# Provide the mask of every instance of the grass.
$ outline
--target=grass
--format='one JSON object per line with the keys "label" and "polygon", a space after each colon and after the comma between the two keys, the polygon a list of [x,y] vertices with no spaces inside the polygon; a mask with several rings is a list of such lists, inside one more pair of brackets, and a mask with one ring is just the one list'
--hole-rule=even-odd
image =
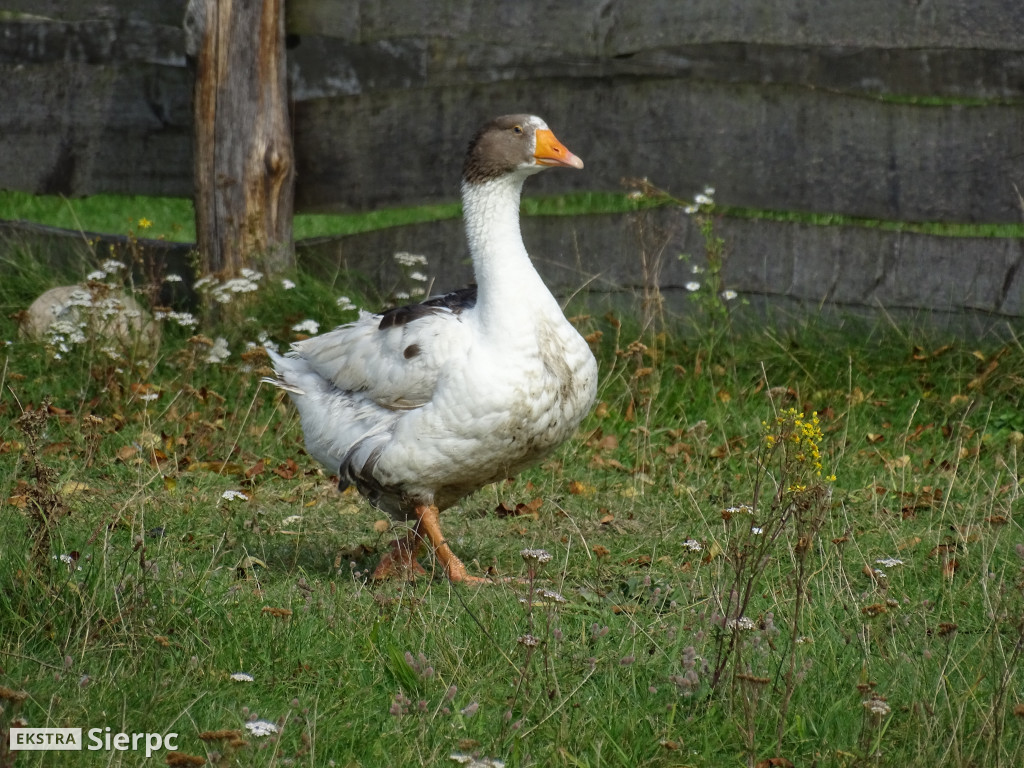
{"label": "grass", "polygon": [[[142,211],[153,226],[144,232],[146,237],[181,242],[195,242],[194,215],[191,201],[183,198],[100,195],[75,199],[0,190],[0,219],[24,220],[67,229],[126,235],[141,235],[137,216],[124,213]],[[799,223],[815,226],[847,226],[953,237],[1024,238],[1024,223],[920,222],[891,221],[836,214],[757,209],[737,206],[718,206],[720,215],[731,218]],[[397,226],[454,218],[461,215],[461,205],[455,202],[345,214],[300,214],[295,216],[293,226],[295,239],[345,235]],[[641,198],[616,192],[581,192],[549,197],[523,198],[523,213],[529,216],[622,213],[655,206],[679,204],[679,200],[657,190]],[[655,190],[643,181],[642,186],[649,191]]]}
{"label": "grass", "polygon": [[[282,345],[296,337],[291,326],[313,315],[324,328],[355,316],[333,301],[344,285],[327,286],[299,273],[292,290],[267,282],[188,329],[165,319],[158,348],[146,354],[87,338],[68,348],[19,338],[12,314],[56,279],[33,270],[31,254],[1,254],[13,272],[0,287],[0,592],[0,730],[16,723],[178,734],[177,750],[216,765],[446,765],[453,753],[503,760],[508,766],[751,766],[774,756],[799,765],[1012,766],[1024,757],[1022,487],[1024,349],[1017,339],[973,343],[864,324],[838,328],[809,321],[788,331],[732,332],[733,308],[702,289],[694,295],[711,323],[695,330],[679,317],[646,332],[631,317],[588,315],[584,302],[570,310],[593,343],[601,364],[600,402],[575,438],[552,459],[508,483],[487,488],[444,515],[446,534],[476,574],[490,567],[527,582],[466,590],[436,577],[406,584],[368,582],[367,575],[394,535],[381,515],[350,493],[342,494],[304,451],[297,419],[286,398],[259,382],[267,361],[247,346],[265,332]],[[137,765],[140,752],[63,752],[61,766]],[[23,752],[17,766],[57,765],[51,752]],[[275,723],[280,733],[258,737],[245,727],[257,717]],[[215,337],[223,337],[231,356],[207,362]],[[546,564],[519,553],[540,548],[553,556]],[[157,762],[189,764],[160,750]]]}

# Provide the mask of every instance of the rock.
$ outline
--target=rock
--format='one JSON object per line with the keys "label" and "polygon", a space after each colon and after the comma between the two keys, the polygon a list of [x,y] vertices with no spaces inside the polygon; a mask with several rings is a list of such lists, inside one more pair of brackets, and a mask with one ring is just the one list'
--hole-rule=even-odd
{"label": "rock", "polygon": [[119,290],[100,284],[60,286],[48,290],[37,298],[23,315],[20,328],[22,334],[31,340],[51,342],[62,352],[68,351],[72,345],[90,342],[119,354],[143,354],[156,351],[160,342],[160,327],[148,312],[132,297]]}

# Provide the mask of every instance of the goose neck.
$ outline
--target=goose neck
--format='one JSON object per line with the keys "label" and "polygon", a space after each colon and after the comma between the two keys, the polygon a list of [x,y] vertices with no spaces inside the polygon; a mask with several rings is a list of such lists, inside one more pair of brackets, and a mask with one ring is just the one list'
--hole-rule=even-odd
{"label": "goose neck", "polygon": [[463,203],[466,232],[478,288],[479,303],[484,307],[502,307],[503,312],[513,311],[512,306],[533,302],[536,296],[548,294],[527,253],[521,234],[519,212],[523,176],[512,174],[481,183],[463,183]]}

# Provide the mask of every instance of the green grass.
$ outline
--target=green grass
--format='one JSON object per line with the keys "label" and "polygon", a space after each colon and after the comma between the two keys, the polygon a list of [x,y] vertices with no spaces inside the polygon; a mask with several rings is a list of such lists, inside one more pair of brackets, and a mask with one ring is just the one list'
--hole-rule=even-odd
{"label": "green grass", "polygon": [[[220,766],[323,766],[448,765],[452,752],[475,753],[519,766],[740,766],[776,755],[777,729],[782,718],[781,755],[797,765],[1018,766],[1024,753],[1019,660],[1024,609],[1021,543],[1024,349],[1017,341],[971,343],[852,322],[842,329],[809,321],[784,333],[763,328],[736,336],[725,324],[695,332],[677,319],[661,335],[639,334],[631,317],[587,315],[584,301],[574,308],[581,331],[592,336],[601,364],[600,402],[576,437],[552,459],[507,484],[486,488],[443,516],[446,535],[473,572],[529,577],[521,549],[542,548],[554,556],[537,577],[567,600],[525,607],[526,584],[458,588],[437,577],[408,584],[368,582],[367,575],[395,533],[373,524],[384,516],[351,494],[341,494],[302,448],[301,430],[287,398],[259,382],[267,362],[244,347],[265,331],[283,345],[292,339],[291,324],[312,314],[325,328],[354,316],[332,301],[346,286],[325,286],[300,273],[292,291],[267,283],[249,304],[187,330],[166,322],[157,354],[112,359],[91,339],[55,360],[45,344],[19,339],[12,314],[52,278],[32,271],[30,254],[0,254],[22,269],[0,287],[0,646],[0,729],[23,717],[31,725],[179,733],[178,748]],[[820,414],[822,462],[833,492],[807,554],[807,590],[797,634],[811,641],[791,645],[800,549],[790,527],[767,549],[746,616],[755,622],[727,669],[765,682],[734,678],[712,692],[707,668],[723,633],[715,610],[734,583],[728,553],[751,532],[723,522],[723,510],[754,502],[765,454],[764,426],[785,408]],[[61,766],[138,765],[139,753],[80,752],[61,754]],[[232,356],[214,365],[196,332],[227,340]],[[243,725],[256,715],[283,727],[277,737],[250,736]],[[51,410],[26,433],[21,415],[50,397]],[[51,752],[19,754],[17,766],[58,765]],[[246,745],[199,738],[216,730],[242,730]],[[789,659],[797,670],[785,718],[780,703]],[[884,696],[891,713],[876,719],[863,707],[872,695]],[[534,504],[521,515],[495,515],[498,504]]]}
{"label": "green grass", "polygon": [[[0,219],[25,220],[67,229],[164,239],[176,242],[195,242],[194,214],[191,201],[183,198],[100,195],[76,199],[53,196],[40,196],[10,191],[0,191]],[[848,226],[956,237],[1024,238],[1024,223],[918,222],[891,221],[838,214],[825,214],[797,211],[766,210],[733,206],[717,206],[719,215],[732,218],[800,223],[815,226]],[[345,235],[397,226],[454,218],[461,215],[461,205],[455,202],[344,214],[299,214],[294,217],[293,233],[296,240],[316,237]],[[657,206],[679,204],[679,200],[669,197],[652,196],[638,199],[620,192],[579,192],[557,196],[523,198],[523,213],[529,216],[623,213]],[[153,223],[145,230],[138,225],[142,217]]]}

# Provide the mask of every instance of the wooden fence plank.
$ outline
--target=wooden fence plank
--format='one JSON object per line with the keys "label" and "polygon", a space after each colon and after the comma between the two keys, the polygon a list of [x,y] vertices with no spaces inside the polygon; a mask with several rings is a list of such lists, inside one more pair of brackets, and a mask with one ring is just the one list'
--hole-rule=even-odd
{"label": "wooden fence plank", "polygon": [[[784,297],[813,306],[822,304],[943,312],[968,310],[1000,317],[1024,315],[1024,241],[1009,239],[939,236],[855,226],[821,226],[796,223],[725,218],[717,221],[716,228],[727,244],[722,286],[746,296]],[[677,209],[660,209],[633,215],[608,214],[570,217],[526,217],[522,222],[525,242],[537,268],[556,295],[642,293],[645,284],[658,285],[663,292],[686,293],[685,284],[702,279],[691,268],[705,265],[703,241],[694,220]],[[328,277],[341,271],[364,276],[385,292],[408,288],[391,256],[398,251],[409,251],[427,256],[426,275],[437,278],[432,290],[444,292],[472,281],[472,272],[458,219],[302,243],[299,261],[317,266]],[[642,250],[653,269],[645,276],[640,257]]]}

